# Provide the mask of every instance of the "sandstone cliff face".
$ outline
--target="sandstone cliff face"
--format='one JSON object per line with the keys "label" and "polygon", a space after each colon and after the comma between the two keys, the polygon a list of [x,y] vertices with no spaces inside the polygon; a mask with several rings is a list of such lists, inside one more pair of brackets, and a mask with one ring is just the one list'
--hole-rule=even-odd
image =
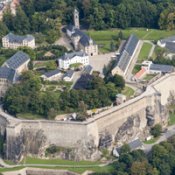
{"label": "sandstone cliff face", "polygon": [[77,161],[84,160],[98,160],[100,157],[100,153],[94,142],[94,140],[91,136],[86,140],[79,140],[77,143],[78,146],[75,148],[71,148],[67,149],[65,148],[60,154],[61,158],[69,160],[73,160]]}
{"label": "sandstone cliff face", "polygon": [[7,157],[8,159],[16,161],[20,159],[22,155],[33,154],[37,155],[42,147],[43,147],[46,141],[46,137],[44,135],[42,130],[36,130],[35,132],[33,131],[21,129],[21,131],[19,135],[15,137],[9,137],[8,140],[8,145],[6,149],[7,153]]}
{"label": "sandstone cliff face", "polygon": [[127,142],[132,140],[139,136],[139,135],[141,132],[140,127],[139,129],[140,125],[140,121],[141,123],[139,115],[135,114],[137,115],[135,115],[128,117],[127,121],[123,123],[121,127],[119,129],[116,135],[115,136],[115,142],[116,142],[118,146],[120,146],[124,143],[128,143]]}

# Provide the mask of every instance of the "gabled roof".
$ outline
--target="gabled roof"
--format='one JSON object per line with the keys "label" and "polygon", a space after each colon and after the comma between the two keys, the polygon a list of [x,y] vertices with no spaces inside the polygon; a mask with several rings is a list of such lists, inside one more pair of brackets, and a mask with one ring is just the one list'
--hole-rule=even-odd
{"label": "gabled roof", "polygon": [[88,65],[84,67],[83,74],[91,74],[93,69],[94,68],[90,65]]}
{"label": "gabled roof", "polygon": [[70,25],[66,27],[68,28],[67,29],[72,32],[74,32],[71,37],[75,37],[79,36],[80,37],[80,41],[78,41],[82,44],[81,45],[85,46],[89,46],[91,41],[93,45],[94,44],[96,43],[87,35],[87,34],[83,32],[79,29],[75,28],[75,26]]}
{"label": "gabled roof", "polygon": [[64,78],[67,77],[72,78],[73,74],[74,76],[74,71],[73,70],[69,70],[65,73]]}
{"label": "gabled roof", "polygon": [[9,33],[9,34],[5,36],[9,41],[9,42],[14,43],[22,43],[24,40],[31,41],[35,38],[31,35],[27,35],[23,36],[12,34],[14,33]]}
{"label": "gabled roof", "polygon": [[159,41],[163,44],[164,44],[168,42],[175,42],[175,36],[170,36],[172,37],[168,37]]}
{"label": "gabled roof", "polygon": [[[143,145],[141,141],[139,140],[141,139],[137,139],[135,140],[128,143],[128,144],[131,150],[131,151],[141,148]],[[115,148],[119,154],[120,154],[120,153],[122,146],[120,147]]]}
{"label": "gabled roof", "polygon": [[59,60],[60,59],[65,60],[75,58],[73,57],[77,56],[81,57],[88,56],[85,52],[81,51],[77,52],[66,53],[61,57],[57,59]]}
{"label": "gabled roof", "polygon": [[56,69],[57,70],[50,71],[45,73],[44,76],[47,76],[45,77],[49,78],[53,76],[61,73],[60,70]]}
{"label": "gabled roof", "polygon": [[129,40],[128,38],[127,42],[125,46],[125,49],[128,53],[131,57],[132,56],[134,52],[136,47],[139,40],[136,36],[132,34],[131,36],[130,34]]}
{"label": "gabled roof", "polygon": [[130,145],[131,150],[134,150],[139,148],[143,146],[142,142],[138,139],[137,139],[133,141],[128,143],[129,147]]}
{"label": "gabled roof", "polygon": [[70,24],[65,28],[68,30],[72,32],[75,30],[75,26],[74,26],[71,24]]}
{"label": "gabled roof", "polygon": [[130,34],[130,36],[126,42],[118,59],[115,65],[115,67],[119,67],[125,74],[126,68],[127,70],[128,65],[130,62],[136,48],[137,44],[138,44],[139,40],[136,36],[132,34],[131,36]]}
{"label": "gabled roof", "polygon": [[14,82],[15,80],[16,71],[12,69],[5,67],[0,67],[0,78],[5,79],[6,79],[11,82]]}
{"label": "gabled roof", "polygon": [[18,51],[18,52],[5,62],[3,65],[4,66],[11,68],[15,70],[21,66],[23,64],[29,60],[30,60],[30,57],[25,53],[21,51]]}
{"label": "gabled roof", "polygon": [[94,43],[94,41],[87,35],[83,35],[80,40],[81,45],[85,46],[89,46],[90,44],[91,41],[93,45]]}
{"label": "gabled roof", "polygon": [[79,89],[87,89],[89,85],[89,83],[93,78],[93,76],[89,74],[82,74],[80,78],[78,79],[73,88],[78,90]]}
{"label": "gabled roof", "polygon": [[175,43],[173,42],[167,42],[165,47],[171,52],[175,53]]}
{"label": "gabled roof", "polygon": [[139,79],[146,73],[146,69],[142,67],[140,71],[136,73],[134,77],[137,79]]}
{"label": "gabled roof", "polygon": [[174,71],[174,67],[170,65],[155,64],[154,64],[151,64],[150,66],[150,70],[157,71],[161,71],[163,73],[170,73]]}

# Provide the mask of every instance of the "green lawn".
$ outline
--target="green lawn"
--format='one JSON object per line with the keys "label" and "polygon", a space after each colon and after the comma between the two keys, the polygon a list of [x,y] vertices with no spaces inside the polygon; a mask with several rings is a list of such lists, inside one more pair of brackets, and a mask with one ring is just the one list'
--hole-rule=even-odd
{"label": "green lawn", "polygon": [[170,125],[174,125],[175,123],[175,114],[170,114],[169,116],[169,120],[168,124]]}
{"label": "green lawn", "polygon": [[0,66],[2,66],[2,65],[6,60],[7,59],[3,56],[0,56]]}
{"label": "green lawn", "polygon": [[122,94],[127,95],[125,96],[129,98],[134,95],[134,90],[131,88],[127,86],[126,85],[123,91],[122,89]]}
{"label": "green lawn", "polygon": [[110,44],[113,39],[117,37],[119,32],[122,31],[124,38],[128,38],[130,34],[134,34],[140,38],[140,39],[149,40],[156,40],[156,41],[163,38],[170,36],[175,35],[175,30],[171,31],[162,30],[150,29],[148,31],[144,28],[130,28],[128,29],[123,30],[119,29],[111,29],[99,31],[90,30],[86,32],[95,40],[95,41],[99,46],[99,50],[103,53],[109,52],[110,50]]}
{"label": "green lawn", "polygon": [[[88,170],[89,170],[100,173],[108,173],[114,170],[114,166],[115,165],[111,164],[107,166],[101,167],[97,166],[102,163],[98,162],[97,160],[96,162],[88,161],[71,161],[67,160],[53,159],[42,159],[27,157],[26,159],[21,162],[21,163],[30,164],[45,164],[46,166],[38,167],[39,168],[56,169],[66,169],[73,172],[82,173]],[[47,166],[49,164],[67,165],[71,165],[76,167],[70,167],[62,166],[64,167],[59,166],[51,167]],[[12,169],[1,169],[2,170],[0,172],[10,170]],[[85,166],[87,165],[87,167],[77,167],[82,165]],[[13,169],[18,169],[22,168],[22,166],[19,168],[15,168]],[[98,165],[94,167],[93,167],[94,165]]]}
{"label": "green lawn", "polygon": [[37,115],[38,114],[26,113],[19,113],[18,115],[17,113],[17,118],[27,119],[31,120],[36,119],[43,119],[43,116]]}
{"label": "green lawn", "polygon": [[152,45],[148,43],[143,43],[143,45],[141,49],[140,53],[138,57],[138,61],[136,62],[141,63],[143,62],[143,61],[148,59],[149,53],[152,47]]}
{"label": "green lawn", "polygon": [[149,81],[157,75],[158,74],[148,74],[143,78],[145,81]]}
{"label": "green lawn", "polygon": [[49,65],[51,65],[55,64],[55,60],[50,60],[48,61],[40,61],[33,66],[34,69],[45,68]]}
{"label": "green lawn", "polygon": [[153,138],[147,141],[144,141],[145,144],[152,144],[156,142],[159,138],[158,136],[157,138]]}
{"label": "green lawn", "polygon": [[[67,170],[73,172],[79,173],[83,173],[88,170],[91,171],[93,171],[99,173],[110,173],[115,170],[113,165],[110,165],[102,167],[93,167],[83,168],[85,167],[81,168],[77,167],[77,168],[75,167],[71,168],[67,167],[69,168],[57,166],[53,167],[47,167],[47,164],[45,167],[41,166],[43,167],[38,166],[33,168],[51,169],[58,170]],[[21,167],[9,168],[0,168],[0,172],[3,172],[14,171],[20,170],[26,167],[24,166],[19,166]]]}
{"label": "green lawn", "polygon": [[111,29],[99,31],[90,30],[86,32],[95,40],[100,41],[107,41],[111,40],[113,36],[116,37],[121,30],[123,34],[126,39],[130,34],[134,34],[138,36],[140,39],[149,40],[157,40],[170,36],[175,35],[175,30],[171,31],[162,30],[150,29],[148,31],[144,28],[131,28],[123,30],[119,29]]}
{"label": "green lawn", "polygon": [[97,165],[101,163],[97,161],[96,162],[88,161],[72,161],[68,160],[56,159],[42,159],[30,157],[28,157],[22,161],[24,162],[22,163],[31,164],[53,164],[57,165],[55,164],[64,165]]}

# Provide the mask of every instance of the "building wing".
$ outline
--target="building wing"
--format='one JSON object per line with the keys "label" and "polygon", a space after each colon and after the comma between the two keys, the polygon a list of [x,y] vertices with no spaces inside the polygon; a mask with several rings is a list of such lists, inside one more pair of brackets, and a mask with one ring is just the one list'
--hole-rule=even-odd
{"label": "building wing", "polygon": [[15,70],[17,69],[26,62],[30,60],[30,57],[25,53],[21,51],[18,51],[18,52],[5,62],[3,65],[10,68]]}

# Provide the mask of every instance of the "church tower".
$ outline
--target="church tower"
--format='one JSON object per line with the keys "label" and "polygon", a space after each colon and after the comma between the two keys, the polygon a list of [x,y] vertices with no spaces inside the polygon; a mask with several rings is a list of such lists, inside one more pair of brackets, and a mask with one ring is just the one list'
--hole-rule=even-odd
{"label": "church tower", "polygon": [[77,9],[75,7],[73,15],[74,21],[74,26],[79,29],[80,28],[79,17],[79,13]]}

